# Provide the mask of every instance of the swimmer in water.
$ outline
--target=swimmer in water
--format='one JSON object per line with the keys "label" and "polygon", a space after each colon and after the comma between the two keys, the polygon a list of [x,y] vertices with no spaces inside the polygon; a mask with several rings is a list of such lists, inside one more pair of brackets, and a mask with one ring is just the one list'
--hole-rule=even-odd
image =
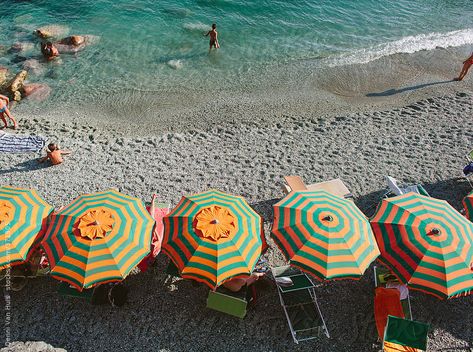
{"label": "swimmer in water", "polygon": [[57,48],[50,42],[45,43],[47,44],[42,44],[41,49],[41,51],[44,57],[49,61],[59,56],[59,52]]}
{"label": "swimmer in water", "polygon": [[216,30],[216,23],[212,24],[212,29],[205,34],[204,36],[210,36],[209,49],[209,54],[213,46],[216,49],[220,48],[218,41],[218,34]]}

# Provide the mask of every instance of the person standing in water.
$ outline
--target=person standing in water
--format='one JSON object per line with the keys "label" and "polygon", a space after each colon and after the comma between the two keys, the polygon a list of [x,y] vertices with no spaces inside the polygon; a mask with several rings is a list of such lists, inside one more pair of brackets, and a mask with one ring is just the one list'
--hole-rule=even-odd
{"label": "person standing in water", "polygon": [[461,82],[468,72],[470,68],[473,64],[473,51],[472,53],[468,59],[463,62],[463,67],[461,72],[458,78],[454,79]]}
{"label": "person standing in water", "polygon": [[218,41],[218,34],[216,30],[216,23],[212,24],[212,29],[205,34],[204,36],[210,36],[209,49],[209,54],[213,46],[216,50],[217,49],[220,47]]}

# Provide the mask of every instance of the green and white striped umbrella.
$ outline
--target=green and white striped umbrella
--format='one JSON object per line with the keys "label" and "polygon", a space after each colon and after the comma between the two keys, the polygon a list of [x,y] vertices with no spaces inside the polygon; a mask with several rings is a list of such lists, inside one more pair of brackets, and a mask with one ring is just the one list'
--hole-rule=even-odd
{"label": "green and white striped umbrella", "polygon": [[31,248],[35,241],[44,234],[47,218],[54,208],[48,204],[40,197],[36,191],[28,189],[16,188],[8,186],[4,186],[0,188],[0,269],[11,265],[20,264],[27,260]]}

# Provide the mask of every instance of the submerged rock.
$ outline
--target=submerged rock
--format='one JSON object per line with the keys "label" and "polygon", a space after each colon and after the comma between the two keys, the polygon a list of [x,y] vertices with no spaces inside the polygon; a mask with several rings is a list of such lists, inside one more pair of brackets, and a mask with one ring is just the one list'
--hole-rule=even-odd
{"label": "submerged rock", "polygon": [[13,52],[18,53],[28,51],[30,51],[34,49],[34,43],[28,42],[16,42],[10,47],[9,52]]}
{"label": "submerged rock", "polygon": [[54,44],[60,53],[75,53],[85,48],[86,46],[95,44],[99,41],[100,37],[92,35],[74,35],[62,39]]}
{"label": "submerged rock", "polygon": [[32,83],[28,84],[24,84],[22,91],[25,98],[36,101],[42,101],[46,100],[49,96],[51,92],[51,88],[46,84],[36,83]]}
{"label": "submerged rock", "polygon": [[48,25],[39,28],[34,31],[34,35],[35,34],[41,38],[45,39],[48,38],[56,38],[65,37],[69,33],[69,29],[67,26],[59,25]]}
{"label": "submerged rock", "polygon": [[29,59],[23,62],[23,69],[29,71],[27,72],[35,75],[39,75],[43,73],[45,69],[44,67],[39,60],[35,59]]}

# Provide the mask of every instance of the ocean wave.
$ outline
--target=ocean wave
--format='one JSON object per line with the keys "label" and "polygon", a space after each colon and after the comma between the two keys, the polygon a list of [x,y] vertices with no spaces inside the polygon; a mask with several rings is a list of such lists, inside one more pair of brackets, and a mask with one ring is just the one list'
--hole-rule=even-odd
{"label": "ocean wave", "polygon": [[337,66],[351,64],[362,64],[370,62],[386,56],[397,54],[405,53],[409,54],[424,50],[432,50],[438,48],[458,47],[464,45],[473,44],[473,27],[468,29],[460,30],[444,33],[436,33],[422,34],[414,36],[408,36],[395,41],[381,44],[369,48],[357,50],[348,54],[338,56],[329,60],[329,66]]}
{"label": "ocean wave", "polygon": [[186,23],[182,26],[187,30],[192,31],[206,31],[210,30],[211,26],[209,24],[205,24],[201,22],[196,22],[194,23]]}

